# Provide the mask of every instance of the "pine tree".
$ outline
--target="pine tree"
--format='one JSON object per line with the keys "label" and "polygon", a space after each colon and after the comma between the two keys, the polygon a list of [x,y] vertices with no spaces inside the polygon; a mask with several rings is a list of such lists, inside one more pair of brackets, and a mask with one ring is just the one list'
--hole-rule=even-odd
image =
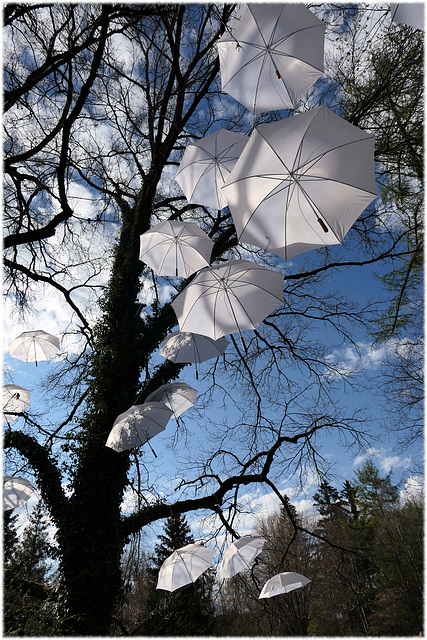
{"label": "pine tree", "polygon": [[16,550],[14,565],[14,572],[20,578],[43,583],[46,579],[49,571],[50,560],[54,552],[53,548],[49,541],[48,524],[45,507],[42,501],[39,501],[31,513],[28,521]]}
{"label": "pine tree", "polygon": [[16,550],[16,546],[18,541],[18,536],[16,528],[16,522],[18,518],[17,514],[13,514],[13,510],[8,510],[3,512],[3,555],[5,567],[9,568],[13,563]]}

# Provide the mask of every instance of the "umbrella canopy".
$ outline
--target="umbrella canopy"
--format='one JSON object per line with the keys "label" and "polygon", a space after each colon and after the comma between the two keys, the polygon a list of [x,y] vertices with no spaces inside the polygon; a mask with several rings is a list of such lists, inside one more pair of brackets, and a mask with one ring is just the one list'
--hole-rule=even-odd
{"label": "umbrella canopy", "polygon": [[59,352],[59,338],[42,330],[22,332],[19,336],[9,343],[10,355],[26,362],[35,362],[48,360]]}
{"label": "umbrella canopy", "polygon": [[204,231],[194,222],[171,221],[167,220],[156,225],[140,236],[140,250],[139,259],[149,265],[158,275],[167,276],[187,277],[200,269],[209,265],[210,257],[214,243]]}
{"label": "umbrella canopy", "polygon": [[162,402],[171,409],[176,418],[189,408],[194,405],[197,394],[197,391],[187,384],[182,382],[173,382],[168,384],[163,385],[147,396],[146,401],[158,402]]}
{"label": "umbrella canopy", "polygon": [[267,4],[262,3],[244,5],[225,33],[217,43],[221,70],[222,90],[235,98],[254,114],[275,109],[293,108],[307,89],[322,75],[324,68],[324,41],[325,25],[302,4]]}
{"label": "umbrella canopy", "polygon": [[270,251],[285,259],[325,245],[339,244],[358,217],[377,195],[374,159],[374,137],[349,123],[323,105],[306,113],[262,126],[255,130],[223,188],[227,198],[240,241],[249,243]]}
{"label": "umbrella canopy", "polygon": [[311,582],[311,580],[296,572],[284,572],[274,576],[265,583],[260,594],[259,599],[264,598],[270,598],[302,587]]}
{"label": "umbrella canopy", "polygon": [[158,578],[157,589],[163,589],[171,592],[196,580],[205,571],[211,566],[214,554],[214,550],[205,547],[197,544],[188,544],[172,553],[164,562],[160,568]]}
{"label": "umbrella canopy", "polygon": [[[30,396],[31,392],[13,384],[8,384],[3,386],[3,412],[21,413],[30,406]],[[11,422],[15,420],[17,416],[10,418]]]}
{"label": "umbrella canopy", "polygon": [[182,331],[189,331],[208,336],[216,340],[222,336],[247,329],[254,329],[271,313],[283,304],[283,275],[246,260],[230,260],[221,264],[201,270],[194,279],[171,303]]}
{"label": "umbrella canopy", "polygon": [[185,195],[189,203],[201,204],[217,209],[221,209],[228,205],[220,189],[247,143],[248,139],[245,135],[223,129],[219,130],[187,146],[175,178]]}
{"label": "umbrella canopy", "polygon": [[222,337],[216,340],[209,337],[195,333],[189,332],[174,331],[167,336],[162,342],[159,354],[173,362],[182,363],[200,363],[210,359],[218,357],[223,354],[229,342],[226,338]]}
{"label": "umbrella canopy", "polygon": [[119,452],[132,449],[141,446],[147,442],[153,437],[165,429],[167,423],[173,414],[172,410],[162,402],[148,402],[141,405],[135,405],[131,407],[126,411],[118,416],[107,439],[106,446],[111,448]]}
{"label": "umbrella canopy", "polygon": [[420,30],[425,30],[424,23],[424,2],[415,3],[409,2],[407,3],[390,3],[391,17],[392,21],[405,24]]}
{"label": "umbrella canopy", "polygon": [[28,480],[19,477],[3,476],[3,509],[4,511],[13,509],[24,505],[34,493],[34,489]]}
{"label": "umbrella canopy", "polygon": [[220,579],[227,579],[232,577],[238,573],[245,570],[250,569],[252,563],[261,552],[265,541],[263,538],[255,538],[251,536],[244,536],[234,541],[226,550],[221,562],[219,575]]}

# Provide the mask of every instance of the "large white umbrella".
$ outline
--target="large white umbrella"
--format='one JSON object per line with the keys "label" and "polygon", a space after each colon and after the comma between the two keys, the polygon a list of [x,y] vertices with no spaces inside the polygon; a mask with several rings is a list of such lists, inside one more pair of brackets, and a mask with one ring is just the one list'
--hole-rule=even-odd
{"label": "large white umbrella", "polygon": [[214,550],[198,544],[188,544],[172,553],[164,562],[160,568],[158,578],[156,589],[163,589],[171,592],[185,585],[196,581],[199,576],[211,566],[214,554]]}
{"label": "large white umbrella", "polygon": [[172,410],[162,402],[149,402],[139,405],[134,405],[117,417],[105,445],[119,452],[132,449],[141,446],[147,442],[153,437],[165,429],[167,423],[173,414]]}
{"label": "large white umbrella", "polygon": [[[8,413],[21,413],[30,406],[30,396],[31,392],[16,385],[12,384],[3,385],[3,411]],[[18,416],[9,416],[10,421],[14,421]]]}
{"label": "large white umbrella", "polygon": [[58,338],[42,330],[22,332],[19,336],[9,343],[9,350],[11,356],[27,362],[35,362],[36,366],[38,361],[48,360],[52,357],[57,354],[60,348]]}
{"label": "large white umbrella", "polygon": [[402,23],[410,26],[416,29],[425,30],[424,21],[424,3],[422,2],[416,3],[407,2],[403,3],[390,3],[391,17],[392,22]]}
{"label": "large white umbrella", "polygon": [[201,204],[217,209],[221,209],[228,205],[220,189],[247,143],[248,136],[223,129],[218,130],[187,146],[175,177],[189,203]]}
{"label": "large white umbrella", "polygon": [[283,275],[246,260],[230,260],[221,264],[201,270],[193,280],[172,302],[181,330],[193,332],[208,336],[215,340],[225,335],[248,329],[254,329],[271,313],[283,304]]}
{"label": "large white umbrella", "polygon": [[182,382],[173,382],[161,386],[156,390],[147,396],[146,402],[162,402],[172,410],[176,418],[192,406],[194,405],[197,394],[197,391],[187,384]]}
{"label": "large white umbrella", "polygon": [[210,337],[190,332],[173,331],[162,342],[159,354],[173,362],[180,363],[195,363],[196,369],[196,378],[198,378],[197,364],[213,358],[217,358],[224,353],[229,341],[224,337],[214,340]]}
{"label": "large white umbrella", "polygon": [[252,134],[246,147],[223,188],[226,195],[240,241],[249,243],[275,253],[285,259],[325,245],[339,244],[361,213],[377,196],[374,159],[374,137],[348,122],[323,105],[305,113],[257,128]]}
{"label": "large white umbrella", "polygon": [[13,509],[24,505],[34,493],[35,491],[30,482],[24,478],[12,476],[3,476],[3,509],[4,511]]}
{"label": "large white umbrella", "polygon": [[224,553],[220,567],[219,574],[219,579],[227,579],[232,577],[242,571],[249,569],[255,559],[262,551],[265,539],[257,537],[248,536],[244,536],[234,541]]}
{"label": "large white umbrella", "polygon": [[240,12],[230,24],[226,32],[217,43],[221,70],[222,90],[232,96],[253,113],[295,107],[303,94],[324,72],[324,41],[325,25],[302,4],[286,3],[270,4],[242,4]]}
{"label": "large white umbrella", "polygon": [[156,225],[140,236],[140,250],[139,259],[149,265],[156,274],[163,276],[171,276],[186,277],[208,265],[214,243],[204,231],[193,221],[184,222],[166,220]]}
{"label": "large white umbrella", "polygon": [[268,580],[264,585],[261,591],[259,598],[270,598],[302,587],[311,582],[311,580],[296,572],[284,572],[279,574],[278,574]]}

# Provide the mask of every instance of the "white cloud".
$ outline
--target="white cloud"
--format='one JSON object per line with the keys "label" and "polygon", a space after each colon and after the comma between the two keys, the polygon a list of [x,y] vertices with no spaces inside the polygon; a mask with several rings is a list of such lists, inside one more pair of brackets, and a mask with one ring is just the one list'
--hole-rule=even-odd
{"label": "white cloud", "polygon": [[387,449],[383,448],[379,449],[372,447],[366,450],[364,454],[361,454],[354,459],[353,463],[353,467],[357,467],[363,464],[367,460],[371,458],[376,465],[380,470],[387,474],[398,469],[408,469],[412,461],[409,456],[403,457],[391,454]]}
{"label": "white cloud", "polygon": [[415,499],[420,499],[424,494],[424,484],[423,479],[419,476],[410,476],[405,483],[404,488],[400,492],[400,498],[401,504]]}

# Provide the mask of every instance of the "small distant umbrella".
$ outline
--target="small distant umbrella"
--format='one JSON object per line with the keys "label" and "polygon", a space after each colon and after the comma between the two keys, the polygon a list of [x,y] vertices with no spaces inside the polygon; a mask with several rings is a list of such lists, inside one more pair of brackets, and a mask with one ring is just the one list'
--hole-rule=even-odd
{"label": "small distant umbrella", "polygon": [[223,354],[229,342],[226,338],[222,337],[216,340],[209,337],[195,333],[189,332],[174,331],[165,338],[162,343],[159,354],[173,362],[182,363],[196,363],[196,377],[198,379],[197,364],[213,358],[216,358]]}
{"label": "small distant umbrella", "polygon": [[171,409],[176,417],[180,416],[185,411],[194,405],[197,394],[197,391],[187,384],[182,382],[173,382],[161,386],[158,389],[147,396],[146,401],[157,402],[162,402]]}
{"label": "small distant umbrella", "polygon": [[260,594],[259,599],[264,598],[270,598],[302,587],[311,582],[311,580],[296,572],[284,572],[274,576],[265,583]]}
{"label": "small distant umbrella", "polygon": [[173,592],[177,589],[193,582],[211,566],[214,554],[214,550],[208,548],[198,544],[189,544],[173,552],[164,562],[160,568],[158,578],[158,582],[156,588]]}
{"label": "small distant umbrella", "polygon": [[265,539],[261,538],[255,538],[251,536],[244,536],[234,541],[226,550],[221,562],[219,575],[220,579],[228,579],[240,572],[251,568],[251,566],[256,557],[260,554],[265,543]]}
{"label": "small distant umbrella", "polygon": [[259,4],[245,4],[217,43],[221,72],[222,90],[231,95],[254,114],[275,109],[293,108],[307,89],[322,75],[324,67],[324,41],[325,25],[302,4],[293,3]]}
{"label": "small distant umbrella", "polygon": [[403,3],[390,3],[391,16],[392,22],[396,22],[405,24],[419,30],[425,30],[424,21],[424,3],[422,2],[418,3],[407,2]]}
{"label": "small distant umbrella", "polygon": [[240,241],[249,243],[272,252],[287,260],[297,255],[322,246],[341,243],[345,235],[365,208],[377,197],[374,157],[374,137],[343,119],[324,105],[304,113],[259,127],[253,132],[246,147],[223,187]]}
{"label": "small distant umbrella", "polygon": [[9,343],[10,355],[26,362],[35,362],[36,366],[38,361],[48,360],[52,357],[57,354],[60,348],[58,338],[42,330],[22,332],[19,336]]}
{"label": "small distant umbrella", "polygon": [[[8,384],[3,386],[3,412],[14,413],[21,413],[30,406],[30,396],[31,392],[13,384]],[[8,418],[13,422],[18,416]]]}
{"label": "small distant umbrella", "polygon": [[193,280],[171,303],[182,331],[190,331],[209,336],[215,340],[225,335],[237,332],[241,335],[242,330],[255,328],[271,313],[283,304],[283,275],[246,260],[230,260],[221,264],[201,270]]}
{"label": "small distant umbrella", "polygon": [[173,411],[162,402],[148,402],[140,405],[134,405],[117,417],[106,442],[106,446],[111,448],[118,452],[129,450],[143,445],[156,435],[165,429],[167,423],[173,414]]}
{"label": "small distant umbrella", "polygon": [[164,276],[186,277],[208,265],[214,243],[204,231],[193,221],[186,222],[165,220],[156,225],[140,236],[140,250],[139,259],[149,265],[157,275]]}
{"label": "small distant umbrella", "polygon": [[221,129],[187,146],[175,178],[183,191],[189,203],[201,204],[217,209],[221,209],[227,205],[226,200],[220,189],[247,143],[248,136],[223,129]]}
{"label": "small distant umbrella", "polygon": [[24,505],[35,492],[35,490],[28,480],[20,477],[10,476],[3,476],[3,510],[5,511],[13,509]]}

